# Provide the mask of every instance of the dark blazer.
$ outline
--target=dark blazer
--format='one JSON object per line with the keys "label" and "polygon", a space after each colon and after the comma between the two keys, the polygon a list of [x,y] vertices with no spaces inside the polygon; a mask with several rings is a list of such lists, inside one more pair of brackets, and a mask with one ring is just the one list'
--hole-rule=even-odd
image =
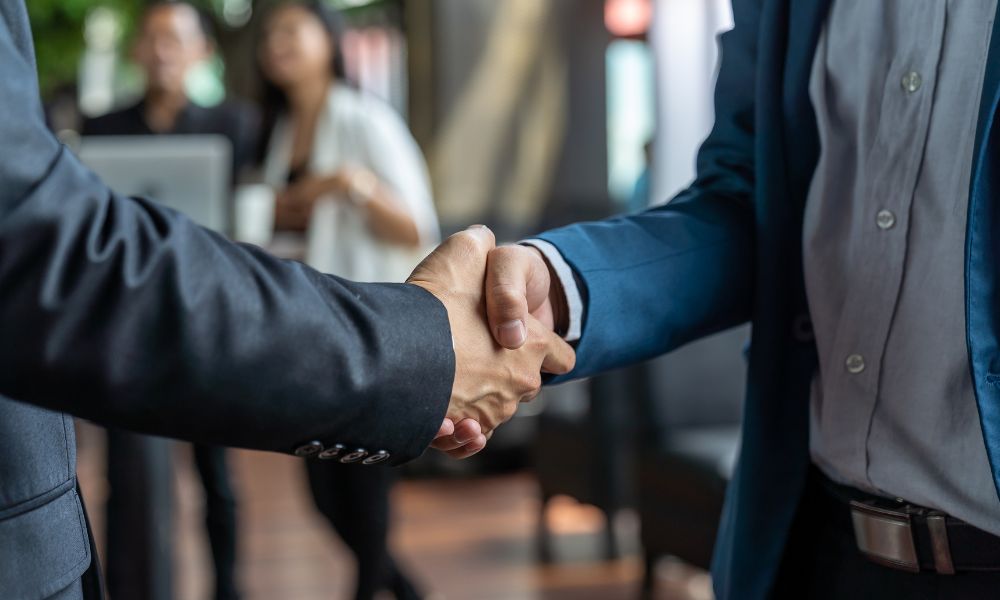
{"label": "dark blazer", "polygon": [[[699,152],[697,180],[668,205],[634,216],[554,230],[540,236],[556,246],[575,270],[588,295],[583,333],[577,351],[577,370],[569,376],[583,376],[666,352],[698,337],[751,319],[753,326],[740,461],[729,488],[713,563],[714,586],[718,599],[762,599],[770,593],[809,464],[808,437],[809,385],[818,365],[806,299],[801,248],[803,210],[819,150],[817,127],[808,92],[810,69],[818,36],[831,0],[734,0],[735,29],[721,37],[722,61],[715,96],[716,125]],[[1000,213],[995,206],[1000,187],[1000,133],[994,123],[1000,85],[1000,35],[995,24],[980,107],[969,206],[966,253],[966,304],[969,357],[985,440],[995,480],[1000,481],[1000,293],[996,255],[1000,247]]]}
{"label": "dark blazer", "polygon": [[54,139],[43,122],[25,6],[21,0],[0,0],[0,394],[10,399],[0,400],[0,599],[34,599],[48,597],[81,576],[91,562],[84,516],[76,495],[73,429],[66,412],[108,425],[199,442],[285,452],[312,453],[339,443],[352,450],[387,451],[395,464],[417,457],[429,444],[446,411],[454,375],[454,358],[447,312],[433,296],[416,286],[354,283],[320,274],[300,264],[276,260],[257,248],[236,245],[147,200],[122,198],[107,188]]}

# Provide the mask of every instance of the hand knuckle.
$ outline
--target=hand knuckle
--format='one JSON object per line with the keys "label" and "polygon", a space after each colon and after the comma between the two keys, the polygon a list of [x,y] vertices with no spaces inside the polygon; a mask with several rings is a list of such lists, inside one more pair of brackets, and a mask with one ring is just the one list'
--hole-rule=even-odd
{"label": "hand knuckle", "polygon": [[510,420],[516,413],[517,408],[517,404],[512,402],[508,402],[504,407],[503,414],[505,422]]}
{"label": "hand knuckle", "polygon": [[451,243],[456,247],[457,251],[465,255],[471,255],[477,253],[479,250],[479,243],[475,236],[468,232],[465,231],[454,234],[451,238]]}
{"label": "hand knuckle", "polygon": [[523,299],[523,294],[511,284],[505,282],[495,284],[492,289],[492,297],[497,308],[505,312],[513,312],[519,309]]}
{"label": "hand knuckle", "polygon": [[506,245],[508,246],[502,246],[494,250],[495,257],[503,261],[512,261],[517,259],[519,255],[520,246]]}
{"label": "hand knuckle", "polygon": [[519,391],[523,394],[532,392],[540,387],[540,377],[536,374],[528,373],[520,376],[518,380],[518,385]]}

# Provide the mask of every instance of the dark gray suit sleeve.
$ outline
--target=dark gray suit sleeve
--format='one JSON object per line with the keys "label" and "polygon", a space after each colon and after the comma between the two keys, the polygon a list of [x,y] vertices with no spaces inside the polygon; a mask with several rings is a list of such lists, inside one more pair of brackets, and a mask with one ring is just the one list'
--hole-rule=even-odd
{"label": "dark gray suit sleeve", "polygon": [[434,297],[415,286],[353,283],[321,274],[299,264],[277,260],[254,248],[236,245],[151,202],[117,196],[56,142],[43,124],[23,4],[15,0],[0,1],[0,395],[127,429],[202,442],[288,452],[309,441],[391,452],[394,464],[418,456],[431,440],[446,411],[454,375],[454,358],[446,310]]}

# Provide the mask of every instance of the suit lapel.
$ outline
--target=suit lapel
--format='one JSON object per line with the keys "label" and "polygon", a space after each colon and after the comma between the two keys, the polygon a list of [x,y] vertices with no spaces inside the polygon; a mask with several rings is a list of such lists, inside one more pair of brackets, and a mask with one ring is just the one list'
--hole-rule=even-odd
{"label": "suit lapel", "polygon": [[1000,235],[998,229],[997,197],[1000,193],[1000,143],[996,129],[996,113],[1000,96],[1000,31],[995,17],[980,103],[975,141],[967,223],[965,271],[967,336],[972,374],[987,453],[990,459],[995,484],[1000,492],[1000,383],[1000,286],[998,282],[997,256],[1000,252]]}
{"label": "suit lapel", "polygon": [[784,68],[785,74],[782,104],[784,115],[784,134],[787,151],[789,190],[791,196],[800,200],[803,208],[808,190],[818,159],[820,147],[815,115],[809,96],[809,86],[812,66],[818,39],[832,0],[790,0],[789,11],[789,39]]}
{"label": "suit lapel", "polygon": [[[988,129],[991,122],[991,117],[996,111],[1000,86],[1000,21],[994,18],[987,63],[984,75],[983,89],[980,103],[973,156],[978,158],[983,150],[984,137],[989,133]],[[977,171],[973,173],[973,182],[977,178],[980,161],[973,164]]]}

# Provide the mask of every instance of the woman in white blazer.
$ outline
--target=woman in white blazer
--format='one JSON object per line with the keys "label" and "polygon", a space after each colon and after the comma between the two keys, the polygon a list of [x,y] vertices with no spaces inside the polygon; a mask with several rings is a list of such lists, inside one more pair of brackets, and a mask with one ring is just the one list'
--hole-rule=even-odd
{"label": "woman in white blazer", "polygon": [[266,155],[263,167],[265,182],[278,190],[275,216],[277,229],[305,230],[307,245],[305,261],[319,270],[360,281],[403,281],[440,237],[426,165],[421,152],[401,117],[385,103],[354,88],[345,81],[338,44],[339,18],[321,3],[295,2],[279,6],[267,19],[260,59],[266,82],[265,115]]}
{"label": "woman in white blazer", "polygon": [[[439,242],[439,231],[424,158],[402,119],[385,103],[359,92],[345,81],[342,57],[338,43],[342,29],[337,15],[319,2],[293,2],[280,5],[267,17],[258,56],[265,85],[265,132],[263,168],[265,181],[276,190],[275,228],[304,232],[306,240],[305,261],[319,270],[360,281],[403,281],[431,247]],[[370,599],[380,590],[389,588],[400,600],[420,597],[395,565],[386,545],[389,515],[388,495],[392,482],[391,471],[379,465],[340,464],[352,449],[344,449],[343,455],[306,464],[315,503],[358,558],[357,599]]]}

